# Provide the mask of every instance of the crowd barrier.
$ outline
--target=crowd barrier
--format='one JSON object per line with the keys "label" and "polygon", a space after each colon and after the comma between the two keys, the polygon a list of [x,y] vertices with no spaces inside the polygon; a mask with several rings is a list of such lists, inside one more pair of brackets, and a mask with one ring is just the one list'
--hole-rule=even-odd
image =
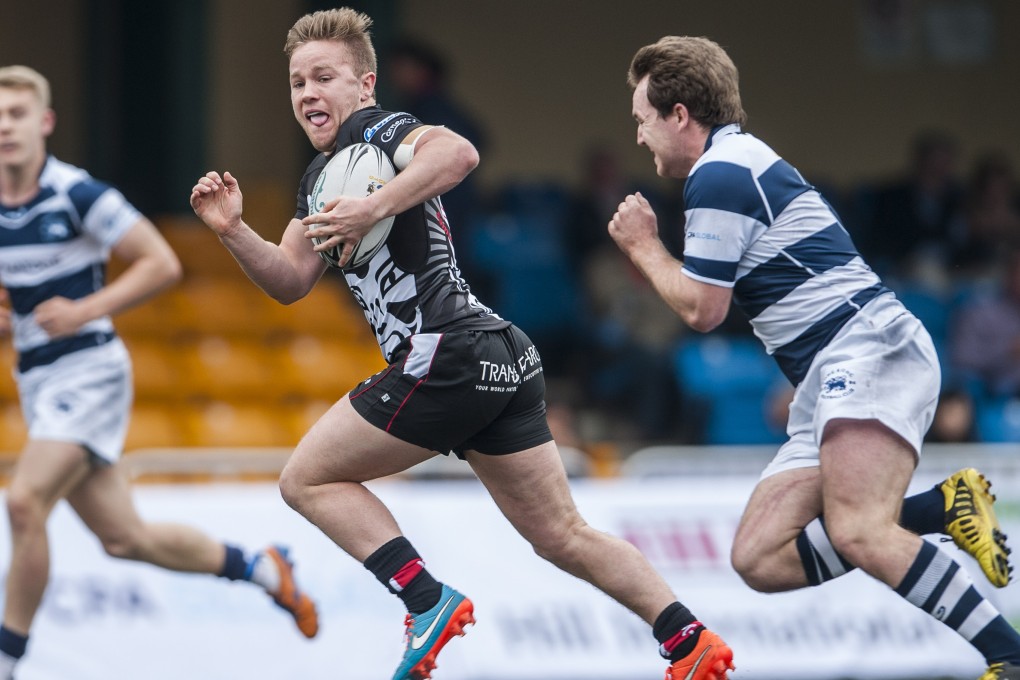
{"label": "crowd barrier", "polygon": [[[189,523],[250,550],[279,540],[292,548],[301,585],[318,600],[322,627],[315,641],[302,639],[287,616],[255,586],[202,576],[178,574],[109,558],[64,503],[51,518],[52,579],[17,680],[78,680],[212,678],[278,678],[374,680],[390,678],[403,650],[403,606],[365,570],[283,503],[273,482],[229,483],[137,485],[136,500],[145,519]],[[589,524],[634,542],[694,612],[729,641],[737,654],[734,680],[975,679],[984,668],[981,658],[955,634],[858,572],[821,587],[776,595],[757,594],[744,586],[728,564],[730,543],[744,503],[758,477],[746,471],[715,475],[705,471],[572,481],[575,499]],[[504,520],[477,480],[418,481],[406,479],[381,480],[369,485],[391,509],[436,576],[473,597],[478,622],[464,638],[454,638],[440,658],[436,680],[648,680],[661,678],[664,668],[648,626],[595,589],[540,560]],[[1005,531],[1020,538],[1020,460],[996,454],[996,490]],[[960,559],[982,590],[1015,624],[1020,623],[1020,585],[998,590],[988,587],[975,563],[951,545],[928,538]],[[911,490],[920,490],[940,480],[947,461],[933,461],[920,469]],[[9,559],[8,523],[0,522],[0,564]]]}

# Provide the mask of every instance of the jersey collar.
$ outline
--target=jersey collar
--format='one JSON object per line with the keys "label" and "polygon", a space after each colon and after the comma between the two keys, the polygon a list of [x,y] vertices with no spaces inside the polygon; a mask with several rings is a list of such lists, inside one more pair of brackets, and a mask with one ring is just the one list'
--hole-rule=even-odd
{"label": "jersey collar", "polygon": [[742,133],[740,125],[736,123],[714,126],[706,140],[704,151],[708,151],[713,144],[727,136],[733,134],[738,134]]}

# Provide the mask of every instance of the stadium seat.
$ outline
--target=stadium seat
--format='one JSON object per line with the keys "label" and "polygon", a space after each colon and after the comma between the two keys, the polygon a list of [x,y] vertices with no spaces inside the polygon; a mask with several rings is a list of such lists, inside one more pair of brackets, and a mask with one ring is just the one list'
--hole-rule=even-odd
{"label": "stadium seat", "polygon": [[313,335],[301,335],[279,348],[278,355],[282,388],[287,394],[301,397],[326,400],[331,403],[339,399],[360,381],[383,369],[386,364],[377,345],[347,341]]}
{"label": "stadium seat", "polygon": [[343,280],[338,278],[339,274],[327,271],[324,276],[305,298],[289,305],[283,305],[273,301],[269,310],[269,323],[276,329],[295,335],[314,335],[346,340],[374,342],[372,332],[363,312],[354,299]]}
{"label": "stadium seat", "polygon": [[7,402],[16,402],[18,398],[17,386],[13,376],[13,372],[16,362],[16,353],[9,339],[0,340],[0,404]]}
{"label": "stadium seat", "polygon": [[287,419],[288,414],[276,405],[259,401],[251,402],[239,401],[229,402],[214,400],[187,410],[186,414],[190,446],[199,447],[292,447],[297,443]]}
{"label": "stadium seat", "polygon": [[245,278],[236,262],[214,233],[196,217],[165,216],[156,220],[157,227],[176,253],[181,261],[186,280],[196,276],[239,276]]}
{"label": "stadium seat", "polygon": [[708,410],[703,435],[706,444],[755,444],[778,443],[784,439],[783,429],[770,423],[767,414],[768,397],[771,390],[785,381],[775,362],[764,350],[759,341],[752,337],[733,337],[721,335],[689,337],[680,342],[675,352],[675,373],[679,389],[686,395],[703,403]]}
{"label": "stadium seat", "polygon": [[11,462],[17,457],[24,445],[27,438],[27,429],[23,419],[20,407],[16,402],[2,402],[0,406],[0,460],[5,460]]}
{"label": "stadium seat", "polygon": [[945,345],[949,330],[949,326],[952,310],[951,299],[937,292],[919,285],[912,285],[897,290],[896,295],[907,308],[921,321],[937,345],[941,347]]}
{"label": "stadium seat", "polygon": [[174,321],[180,330],[193,335],[216,335],[252,338],[263,338],[274,330],[271,307],[279,305],[238,272],[237,277],[197,277],[187,281],[178,287],[175,292],[179,311]]}
{"label": "stadium seat", "polygon": [[277,359],[278,351],[257,340],[251,341],[223,336],[204,336],[194,343],[187,343],[180,346],[181,364],[186,374],[190,395],[217,400],[250,399],[274,400],[285,396],[286,392],[279,378],[281,369]]}
{"label": "stadium seat", "polygon": [[128,337],[124,339],[132,358],[135,395],[140,400],[167,399],[178,399],[185,395],[190,386],[181,361],[179,347],[165,340],[142,337]]}
{"label": "stadium seat", "polygon": [[134,403],[124,451],[129,452],[140,449],[171,447],[181,447],[189,445],[187,406],[168,401],[158,401],[140,400]]}
{"label": "stadium seat", "polygon": [[976,425],[979,441],[990,443],[1020,443],[1020,397],[981,397],[976,404]]}
{"label": "stadium seat", "polygon": [[571,194],[565,186],[551,181],[535,181],[533,182],[512,182],[504,186],[498,194],[497,203],[503,211],[518,216],[539,217],[557,223],[563,223],[568,219],[571,206]]}
{"label": "stadium seat", "polygon": [[119,334],[125,338],[166,338],[178,336],[182,329],[178,320],[181,313],[175,287],[115,316],[114,324]]}
{"label": "stadium seat", "polygon": [[582,326],[584,298],[568,264],[569,260],[563,241],[562,226],[547,215],[515,214],[494,214],[477,223],[468,240],[469,256],[474,266],[491,273],[494,299],[488,301],[501,316],[514,322],[540,343],[556,336],[575,333]]}

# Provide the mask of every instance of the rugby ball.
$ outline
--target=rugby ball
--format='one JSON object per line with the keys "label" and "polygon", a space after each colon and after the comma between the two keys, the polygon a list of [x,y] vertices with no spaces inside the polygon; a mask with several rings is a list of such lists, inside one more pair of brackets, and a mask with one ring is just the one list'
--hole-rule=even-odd
{"label": "rugby ball", "polygon": [[[366,143],[355,143],[334,153],[319,175],[310,196],[310,211],[314,213],[321,212],[328,202],[340,196],[365,197],[379,189],[395,176],[396,171],[389,157],[377,146]],[[342,244],[318,253],[329,266],[346,270],[355,268],[369,261],[383,246],[394,222],[394,216],[389,216],[375,224],[355,246],[349,261],[341,268],[339,262],[342,252]],[[316,246],[325,239],[312,238]]]}

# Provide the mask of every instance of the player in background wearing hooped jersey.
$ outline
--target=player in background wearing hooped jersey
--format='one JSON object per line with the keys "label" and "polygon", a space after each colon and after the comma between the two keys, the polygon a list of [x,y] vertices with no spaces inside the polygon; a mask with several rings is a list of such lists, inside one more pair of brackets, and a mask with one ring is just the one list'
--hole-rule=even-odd
{"label": "player in background wearing hooped jersey", "polygon": [[[194,528],[173,524],[145,522],[136,512],[120,460],[132,403],[131,363],[125,347],[116,334],[110,316],[140,303],[176,282],[182,273],[178,259],[151,222],[130,205],[119,191],[46,153],[46,140],[55,126],[47,79],[30,67],[0,67],[0,288],[5,305],[0,305],[0,336],[12,336],[18,359],[15,375],[29,434],[5,491],[12,543],[0,637],[0,679],[10,678],[15,664],[26,652],[29,631],[50,577],[46,521],[55,504],[64,498],[113,557],[146,562],[176,571],[214,574],[258,583],[295,618],[303,634],[314,637],[318,621],[313,603],[296,589],[285,549],[271,547],[248,558],[240,548],[217,541]],[[106,265],[111,255],[127,263],[126,270],[106,285]]]}
{"label": "player in background wearing hooped jersey", "polygon": [[962,470],[925,493],[903,500],[940,392],[939,364],[929,334],[864,263],[832,209],[798,172],[761,141],[741,130],[745,117],[740,101],[736,68],[721,46],[705,38],[666,37],[637,51],[628,73],[638,143],[650,149],[659,175],[685,180],[686,234],[683,263],[672,257],[658,239],[655,214],[640,193],[626,197],[608,226],[611,236],[673,309],[695,330],[709,332],[723,321],[732,301],[747,314],[758,337],[796,388],[787,429],[789,438],[765,471],[747,506],[733,545],[732,562],[745,581],[758,591],[773,592],[820,584],[857,566],[965,637],[985,658],[989,668],[980,680],[1020,680],[1020,636],[976,589],[958,562],[918,534],[945,533],[977,559],[989,580],[1000,588],[1009,582],[1008,550],[995,517],[987,481],[973,469]]}
{"label": "player in background wearing hooped jersey", "polygon": [[[369,33],[370,18],[346,7],[303,16],[289,31],[286,43],[294,114],[319,154],[301,181],[296,212],[278,245],[264,240],[243,222],[240,186],[230,173],[209,172],[194,186],[190,201],[197,214],[215,231],[248,276],[268,294],[285,304],[306,296],[328,266],[317,253],[342,243],[341,265],[349,259],[353,244],[384,216],[397,216],[385,245],[371,260],[343,273],[372,326],[389,366],[342,397],[303,437],[282,474],[279,487],[286,501],[365,567],[407,606],[407,646],[394,680],[429,678],[441,647],[474,620],[471,600],[433,577],[391,513],[363,482],[398,473],[437,455],[454,452],[469,463],[505,516],[542,558],[597,587],[649,623],[660,643],[692,650],[691,635],[705,630],[633,545],[587,526],[574,505],[562,461],[547,425],[541,356],[524,333],[477,301],[460,274],[439,196],[475,169],[479,156],[469,141],[450,130],[423,124],[411,115],[380,110],[375,102],[376,60]],[[309,216],[308,194],[330,154],[356,141],[376,144],[391,157],[399,174],[366,198],[339,198]],[[728,659],[687,676],[685,680],[719,680]]]}

